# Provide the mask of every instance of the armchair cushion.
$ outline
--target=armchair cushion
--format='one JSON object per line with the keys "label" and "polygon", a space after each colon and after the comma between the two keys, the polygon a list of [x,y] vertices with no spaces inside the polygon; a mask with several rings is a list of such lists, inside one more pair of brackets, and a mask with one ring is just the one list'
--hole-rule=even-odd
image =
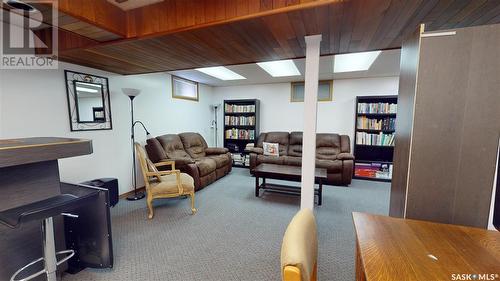
{"label": "armchair cushion", "polygon": [[[150,191],[152,195],[163,194],[175,194],[179,193],[177,182],[177,178],[176,174],[167,175],[161,176],[161,181],[157,182],[156,184],[152,184],[152,187]],[[188,193],[194,191],[194,181],[192,177],[185,173],[180,173],[180,177],[181,185],[183,189],[183,193]]]}
{"label": "armchair cushion", "polygon": [[352,154],[348,153],[341,153],[337,155],[337,159],[342,160],[354,160],[354,156]]}
{"label": "armchair cushion", "polygon": [[229,150],[227,148],[217,147],[208,147],[205,149],[205,153],[208,155],[221,154],[227,153]]}

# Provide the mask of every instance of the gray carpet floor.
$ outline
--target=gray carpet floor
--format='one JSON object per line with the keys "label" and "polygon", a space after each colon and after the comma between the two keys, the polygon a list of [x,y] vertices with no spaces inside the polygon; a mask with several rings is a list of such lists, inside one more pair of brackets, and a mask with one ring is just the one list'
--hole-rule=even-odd
{"label": "gray carpet floor", "polygon": [[[279,264],[281,243],[284,231],[294,214],[299,210],[300,197],[271,193],[266,193],[259,198],[254,197],[254,178],[249,176],[248,170],[235,168],[230,174],[196,193],[196,204],[199,212],[194,216],[190,215],[189,199],[165,199],[155,201],[155,218],[147,221],[145,200],[135,202],[121,201],[112,210],[112,226],[115,264],[113,269],[87,269],[75,275],[64,274],[63,281],[80,280],[90,281],[97,280],[160,280],[201,281],[250,280],[255,281],[280,280]],[[355,240],[351,212],[356,211],[383,214],[388,214],[390,184],[368,181],[354,180],[349,187],[324,186],[323,205],[315,208],[318,230],[319,247],[318,280],[338,280],[347,281],[354,280],[354,262]]]}

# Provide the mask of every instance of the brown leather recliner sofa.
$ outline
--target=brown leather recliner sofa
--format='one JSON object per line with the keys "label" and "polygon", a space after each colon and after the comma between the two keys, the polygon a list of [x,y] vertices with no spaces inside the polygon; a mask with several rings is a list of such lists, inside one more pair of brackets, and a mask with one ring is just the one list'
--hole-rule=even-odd
{"label": "brown leather recliner sofa", "polygon": [[[327,180],[326,184],[339,185],[348,185],[352,182],[354,156],[350,152],[350,141],[349,136],[327,133],[318,133],[316,139],[316,167],[327,169]],[[270,132],[266,133],[261,133],[254,148],[248,149],[250,153],[250,171],[253,175],[253,171],[260,163],[267,163],[283,165],[301,166],[302,148],[302,132]],[[263,154],[263,142],[279,143],[279,156],[269,156]]]}
{"label": "brown leather recliner sofa", "polygon": [[204,187],[229,173],[232,168],[232,158],[227,148],[209,147],[203,137],[197,133],[188,132],[179,134],[169,134],[156,137],[147,140],[146,150],[151,161],[156,162],[171,160],[175,161],[176,168],[193,177],[196,191]]}

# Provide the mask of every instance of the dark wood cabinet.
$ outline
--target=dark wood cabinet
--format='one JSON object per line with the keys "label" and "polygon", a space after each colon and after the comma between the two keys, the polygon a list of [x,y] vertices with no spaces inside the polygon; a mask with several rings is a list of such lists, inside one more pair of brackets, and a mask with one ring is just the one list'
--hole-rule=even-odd
{"label": "dark wood cabinet", "polygon": [[483,26],[427,33],[419,30],[403,44],[401,59],[401,67],[394,161],[394,173],[391,190],[390,211],[391,216],[419,219],[487,228],[495,171],[500,128],[500,47],[500,25]]}

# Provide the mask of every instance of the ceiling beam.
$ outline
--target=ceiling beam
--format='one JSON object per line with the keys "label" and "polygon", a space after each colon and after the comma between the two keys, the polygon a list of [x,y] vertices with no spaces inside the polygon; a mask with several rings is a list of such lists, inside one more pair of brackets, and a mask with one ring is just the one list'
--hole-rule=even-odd
{"label": "ceiling beam", "polygon": [[151,5],[131,10],[127,12],[128,31],[128,38],[139,38],[160,36],[172,33],[194,29],[207,27],[218,24],[222,24],[264,16],[280,13],[288,12],[301,9],[306,9],[341,2],[346,2],[346,0],[284,0],[278,1],[274,0],[229,0],[167,0]]}
{"label": "ceiling beam", "polygon": [[127,37],[127,13],[124,11],[104,0],[58,0],[58,9],[63,12],[80,20],[94,25],[98,27],[119,35],[122,37]]}

